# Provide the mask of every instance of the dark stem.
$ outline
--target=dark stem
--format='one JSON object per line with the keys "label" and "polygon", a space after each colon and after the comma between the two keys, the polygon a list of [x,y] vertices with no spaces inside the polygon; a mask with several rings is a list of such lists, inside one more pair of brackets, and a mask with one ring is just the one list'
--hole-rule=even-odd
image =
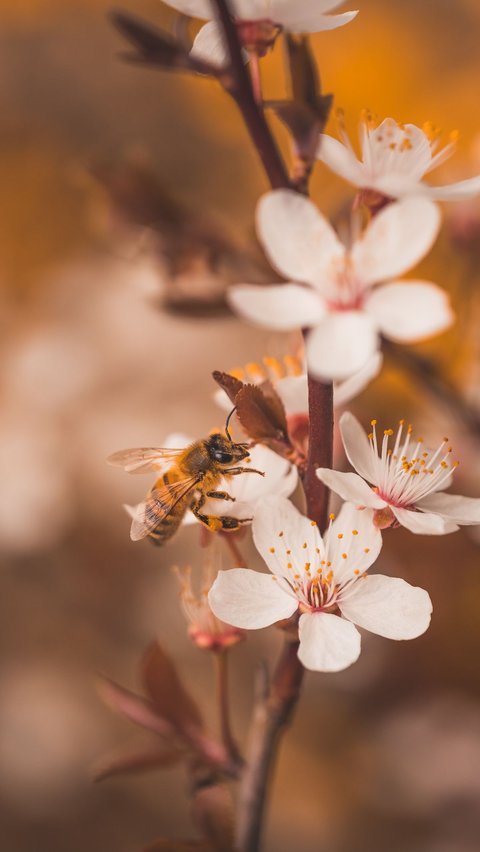
{"label": "dark stem", "polygon": [[261,838],[270,780],[274,769],[279,746],[283,733],[288,726],[299,697],[304,673],[304,669],[297,656],[298,644],[287,639],[277,666],[270,691],[263,690],[256,703],[251,728],[248,759],[248,763],[245,769],[240,791],[239,816],[237,827],[236,848],[240,852],[257,852],[260,848]]}
{"label": "dark stem", "polygon": [[289,177],[278,148],[266,120],[262,107],[256,103],[249,74],[245,64],[235,22],[225,0],[211,0],[216,10],[218,19],[223,31],[230,60],[230,68],[223,79],[224,88],[236,102],[240,110],[255,147],[261,159],[272,188],[290,188],[290,182]]}
{"label": "dark stem", "polygon": [[228,651],[225,651],[214,654],[216,671],[216,680],[220,727],[222,742],[233,764],[241,765],[242,759],[236,742],[232,734],[230,718],[229,681],[228,673],[229,657]]}
{"label": "dark stem", "polygon": [[303,482],[307,504],[307,511],[310,518],[316,522],[322,532],[326,529],[328,522],[329,489],[316,477],[316,469],[322,467],[331,468],[333,463],[333,428],[334,424],[333,409],[333,383],[326,384],[308,375],[309,424],[309,445],[307,463]]}

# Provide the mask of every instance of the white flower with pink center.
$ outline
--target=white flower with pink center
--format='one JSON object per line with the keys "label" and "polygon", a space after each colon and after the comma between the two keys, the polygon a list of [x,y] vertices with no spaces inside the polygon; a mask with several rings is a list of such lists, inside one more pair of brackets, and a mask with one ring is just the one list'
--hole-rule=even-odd
{"label": "white flower with pink center", "polygon": [[[246,48],[253,47],[260,55],[272,46],[278,33],[283,30],[295,33],[319,32],[338,28],[350,22],[359,12],[352,11],[334,15],[327,14],[343,4],[344,0],[230,0],[229,6],[236,20],[240,38]],[[197,58],[209,61],[215,64],[224,64],[228,59],[221,28],[215,20],[215,6],[208,0],[165,0],[166,4],[184,14],[208,21],[200,30],[195,40],[192,52]]]}
{"label": "white flower with pink center", "polygon": [[306,668],[319,671],[340,671],[355,662],[361,651],[361,636],[355,625],[387,638],[398,640],[414,639],[429,627],[432,608],[427,592],[400,579],[379,575],[367,576],[366,572],[378,557],[382,544],[380,532],[372,525],[370,513],[358,511],[352,504],[345,504],[322,538],[316,525],[300,513],[284,498],[268,497],[257,512],[252,525],[255,546],[272,573],[266,574],[248,569],[235,569],[220,572],[209,594],[210,607],[221,620],[242,629],[259,629],[298,615],[299,659]]}
{"label": "white flower with pink center", "polygon": [[463,200],[480,194],[480,175],[475,177],[445,186],[432,186],[423,182],[423,177],[448,159],[454,152],[458,135],[454,131],[445,147],[440,147],[440,132],[429,122],[425,123],[422,129],[412,124],[399,124],[392,118],[387,118],[378,125],[373,116],[365,110],[359,128],[361,156],[358,158],[341,120],[338,125],[342,142],[326,134],[320,136],[317,157],[340,177],[362,190],[369,190],[389,198],[400,198],[413,195],[426,196],[435,201],[450,201]]}
{"label": "white flower with pink center", "polygon": [[452,475],[459,462],[452,460],[452,450],[446,437],[435,450],[426,448],[422,439],[413,438],[412,428],[401,421],[396,436],[392,429],[385,429],[380,444],[376,430],[376,421],[372,420],[372,432],[367,435],[358,421],[351,413],[347,412],[340,418],[340,428],[347,458],[358,473],[345,473],[322,468],[317,469],[318,478],[344,499],[373,511],[373,524],[382,529],[398,524],[417,534],[446,534],[457,530],[459,525],[480,525],[480,500],[442,492],[452,484]]}
{"label": "white flower with pink center", "polygon": [[343,380],[362,370],[380,348],[380,335],[402,343],[416,342],[446,330],[454,320],[446,293],[434,284],[420,280],[400,281],[399,277],[421,260],[431,248],[440,227],[440,216],[437,206],[426,199],[410,198],[389,205],[375,216],[363,234],[348,247],[343,244],[329,223],[312,202],[300,194],[287,190],[277,190],[266,194],[260,201],[257,212],[257,230],[259,238],[271,263],[290,282],[273,286],[237,285],[229,288],[228,297],[234,309],[245,318],[259,325],[280,331],[302,328],[311,329],[306,342],[306,357],[309,370],[323,380]]}

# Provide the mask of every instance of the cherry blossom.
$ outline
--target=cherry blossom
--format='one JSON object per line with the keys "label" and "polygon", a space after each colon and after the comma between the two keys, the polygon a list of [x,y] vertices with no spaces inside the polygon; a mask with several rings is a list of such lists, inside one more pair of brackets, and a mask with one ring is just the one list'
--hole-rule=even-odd
{"label": "cherry blossom", "polygon": [[370,113],[365,111],[360,122],[359,132],[361,155],[359,160],[342,122],[338,122],[342,142],[326,134],[320,136],[317,157],[344,180],[363,190],[370,190],[382,197],[393,198],[415,195],[425,196],[436,201],[454,201],[466,199],[480,194],[480,175],[475,177],[445,186],[432,186],[423,182],[423,177],[450,157],[455,150],[458,134],[453,131],[447,144],[440,149],[440,133],[429,121],[421,128],[411,124],[399,124],[392,118],[386,118],[379,125]]}
{"label": "cherry blossom", "polygon": [[[262,363],[256,362],[251,362],[240,368],[235,368],[227,371],[232,375],[245,383],[260,385],[266,381],[270,381],[283,403],[287,417],[303,414],[308,414],[308,382],[305,366],[300,359],[293,356],[286,356],[282,359],[267,356],[263,358]],[[382,368],[383,358],[381,352],[375,352],[363,368],[347,379],[334,384],[334,406],[338,407],[346,404],[363,391],[371,381],[378,376]],[[227,394],[221,388],[215,394],[215,400],[224,411],[231,411],[232,404]]]}
{"label": "cherry blossom", "polygon": [[298,615],[299,659],[306,668],[319,671],[339,671],[354,663],[360,654],[361,638],[356,625],[384,637],[399,640],[412,639],[422,634],[429,626],[432,608],[427,592],[400,579],[379,575],[367,576],[366,572],[378,557],[381,547],[381,534],[372,524],[371,513],[358,511],[352,504],[344,504],[339,515],[322,538],[316,524],[298,512],[285,498],[268,497],[257,512],[252,526],[255,545],[271,573],[267,574],[247,569],[233,569],[219,573],[209,594],[209,603],[216,615],[224,621],[242,629],[259,629]]}
{"label": "cherry blossom", "polygon": [[[236,20],[240,38],[246,49],[253,49],[260,55],[264,54],[273,44],[279,32],[283,30],[296,33],[318,32],[335,29],[349,23],[359,12],[353,11],[335,15],[326,14],[343,4],[343,0],[233,0],[230,5]],[[169,6],[184,14],[208,21],[201,29],[196,37],[192,51],[197,57],[218,64],[224,64],[227,58],[221,29],[214,19],[215,13],[214,5],[208,0],[164,0]]]}
{"label": "cherry blossom", "polygon": [[373,511],[373,522],[380,529],[400,525],[417,534],[445,534],[457,530],[459,525],[480,525],[480,499],[444,493],[451,484],[457,461],[451,461],[452,450],[446,437],[434,451],[424,446],[423,438],[414,439],[411,426],[405,427],[404,421],[400,421],[396,436],[392,429],[384,430],[381,446],[377,437],[376,420],[372,420],[372,432],[367,436],[357,419],[348,411],[340,418],[340,428],[347,457],[357,473],[345,473],[322,468],[317,469],[318,478],[344,499]]}
{"label": "cherry blossom", "polygon": [[344,245],[326,219],[310,200],[290,190],[276,190],[265,195],[260,201],[257,213],[257,231],[270,262],[290,282],[273,286],[237,285],[229,289],[229,302],[240,315],[259,325],[280,331],[302,328],[311,329],[306,342],[306,358],[310,372],[325,380],[343,380],[362,370],[380,348],[380,334],[398,342],[409,343],[421,340],[444,331],[454,321],[447,295],[435,284],[419,280],[401,281],[397,279],[422,259],[432,246],[440,226],[440,216],[437,206],[427,199],[409,198],[389,205],[374,218],[361,236],[349,248]]}

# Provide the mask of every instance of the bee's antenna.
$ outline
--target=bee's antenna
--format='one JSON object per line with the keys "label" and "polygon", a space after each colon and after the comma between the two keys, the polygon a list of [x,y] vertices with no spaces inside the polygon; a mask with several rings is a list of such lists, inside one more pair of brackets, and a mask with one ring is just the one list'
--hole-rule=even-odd
{"label": "bee's antenna", "polygon": [[228,439],[228,440],[232,441],[232,439],[229,430],[229,425],[232,417],[236,410],[236,405],[229,414],[226,421],[225,430],[226,435]]}

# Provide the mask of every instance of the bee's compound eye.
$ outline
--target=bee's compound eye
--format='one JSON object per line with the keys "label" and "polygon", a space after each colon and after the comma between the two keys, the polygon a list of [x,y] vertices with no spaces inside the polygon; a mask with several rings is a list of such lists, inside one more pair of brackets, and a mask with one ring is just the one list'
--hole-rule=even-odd
{"label": "bee's compound eye", "polygon": [[230,464],[233,460],[233,456],[229,453],[223,452],[219,450],[215,450],[213,454],[215,460],[222,464]]}

